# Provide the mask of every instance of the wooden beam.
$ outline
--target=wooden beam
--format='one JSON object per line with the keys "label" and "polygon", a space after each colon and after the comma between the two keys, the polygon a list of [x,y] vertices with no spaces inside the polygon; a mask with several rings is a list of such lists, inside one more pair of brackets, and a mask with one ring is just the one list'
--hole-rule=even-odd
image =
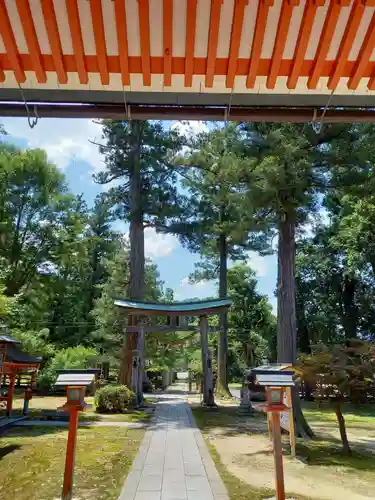
{"label": "wooden beam", "polygon": [[360,81],[363,76],[368,63],[372,53],[375,47],[375,12],[372,17],[371,22],[368,28],[367,32],[356,61],[355,67],[349,79],[348,84],[348,88],[354,90],[358,87]]}
{"label": "wooden beam", "polygon": [[143,82],[144,86],[151,86],[151,74],[150,51],[150,30],[149,7],[149,0],[138,0],[139,4],[139,21],[140,35],[141,57],[143,78]]}
{"label": "wooden beam", "polygon": [[283,0],[279,19],[271,62],[270,71],[267,80],[266,87],[271,90],[275,87],[281,64],[281,61],[288,36],[289,28],[294,6],[298,4],[298,0]]}
{"label": "wooden beam", "polygon": [[122,85],[130,85],[129,61],[128,60],[128,48],[127,25],[125,4],[124,0],[115,0],[115,7],[116,27],[118,47],[122,80]]}
{"label": "wooden beam", "polygon": [[247,78],[246,83],[247,88],[253,88],[255,84],[259,64],[261,56],[263,42],[267,21],[269,9],[273,4],[273,0],[259,0],[258,8],[253,39],[252,44],[250,60],[248,74]]}
{"label": "wooden beam", "polygon": [[185,81],[184,83],[185,87],[191,87],[192,83],[194,68],[195,41],[196,25],[197,0],[187,0],[187,9],[186,32],[186,37],[185,60]]}
{"label": "wooden beam", "polygon": [[213,83],[215,71],[217,49],[219,33],[220,21],[221,7],[223,0],[211,0],[211,6],[210,19],[208,41],[207,60],[207,64],[205,82],[205,86],[209,88],[213,87]]}
{"label": "wooden beam", "polygon": [[313,69],[306,86],[310,89],[315,89],[321,76],[322,71],[335,31],[343,3],[340,3],[336,0],[330,2],[320,39],[315,56]]}
{"label": "wooden beam", "polygon": [[16,4],[23,29],[30,56],[37,79],[39,83],[45,83],[47,79],[46,73],[42,63],[41,53],[37,36],[29,3],[29,0],[16,0]]}
{"label": "wooden beam", "polygon": [[229,56],[228,67],[226,81],[226,88],[233,88],[237,71],[237,65],[243,26],[244,12],[249,0],[236,0],[234,10],[230,43]]}
{"label": "wooden beam", "polygon": [[63,59],[62,48],[53,1],[54,0],[41,0],[41,6],[45,23],[53,60],[59,83],[66,84],[68,80],[68,78]]}
{"label": "wooden beam", "polygon": [[85,63],[85,58],[83,42],[78,7],[77,0],[66,0],[68,18],[74,54],[78,74],[79,78],[81,84],[88,84],[88,74]]}
{"label": "wooden beam", "polygon": [[302,18],[295,50],[294,55],[294,59],[291,72],[290,73],[287,82],[287,87],[290,89],[295,89],[300,75],[306,52],[309,43],[313,25],[318,7],[324,5],[325,0],[319,0],[313,1],[307,0]]}
{"label": "wooden beam", "polygon": [[20,62],[18,50],[13,32],[7,10],[4,0],[0,0],[0,31],[6,51],[17,81],[19,83],[24,83],[26,79],[26,76]]}
{"label": "wooden beam", "polygon": [[164,86],[171,86],[172,72],[172,52],[173,30],[173,0],[163,0],[163,37],[164,59]]}
{"label": "wooden beam", "polygon": [[93,28],[96,50],[98,64],[99,70],[101,77],[101,83],[104,85],[109,85],[109,75],[107,57],[107,52],[104,28],[103,14],[102,9],[102,4],[101,0],[90,0],[90,4]]}
{"label": "wooden beam", "polygon": [[360,24],[364,13],[365,7],[364,3],[360,0],[355,0],[355,2],[350,13],[346,28],[337,54],[335,67],[328,81],[328,88],[333,91],[337,86],[340,80],[343,75],[344,69]]}

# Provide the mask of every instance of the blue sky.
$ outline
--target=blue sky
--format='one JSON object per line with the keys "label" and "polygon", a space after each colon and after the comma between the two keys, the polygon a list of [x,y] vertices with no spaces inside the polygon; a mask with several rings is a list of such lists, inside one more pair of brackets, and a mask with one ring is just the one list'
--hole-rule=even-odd
{"label": "blue sky", "polygon": [[[50,160],[58,166],[65,174],[70,187],[73,193],[82,194],[90,206],[96,195],[102,191],[102,186],[95,184],[92,178],[92,174],[105,168],[97,147],[90,143],[89,139],[99,141],[101,137],[100,125],[90,120],[82,119],[40,119],[35,128],[30,129],[25,118],[6,118],[1,121],[9,135],[6,139],[21,147],[40,148],[45,149]],[[192,254],[182,247],[174,236],[157,234],[153,229],[147,228],[145,236],[146,255],[157,264],[162,279],[167,287],[174,288],[176,301],[194,297],[201,298],[215,295],[217,288],[215,282],[203,282],[192,285],[188,284],[188,276],[194,269],[194,263],[199,260],[199,255]],[[257,273],[259,291],[269,296],[271,302],[276,310],[276,302],[274,292],[276,281],[276,255],[262,257],[252,252],[249,255],[249,263]],[[206,126],[199,122],[190,122],[183,125],[184,129],[188,128],[191,133],[195,133]],[[119,228],[126,230],[125,225],[117,224]],[[177,125],[167,121],[167,125]]]}

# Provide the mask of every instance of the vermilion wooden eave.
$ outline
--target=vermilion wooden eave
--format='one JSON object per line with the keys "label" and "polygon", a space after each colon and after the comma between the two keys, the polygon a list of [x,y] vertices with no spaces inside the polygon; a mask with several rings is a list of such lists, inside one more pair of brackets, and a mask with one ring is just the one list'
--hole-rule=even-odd
{"label": "vermilion wooden eave", "polygon": [[[217,58],[223,0],[210,0],[210,16],[207,28],[208,34],[207,57],[195,58],[193,47],[196,40],[197,14],[197,0],[186,1],[186,40],[185,57],[173,57],[173,0],[162,0],[163,56],[152,57],[150,47],[150,32],[152,28],[149,0],[138,0],[138,19],[134,19],[139,25],[140,57],[128,56],[128,34],[120,30],[117,22],[126,20],[125,2],[114,0],[114,14],[122,19],[116,21],[117,40],[119,56],[108,55],[105,37],[102,2],[98,0],[89,0],[96,55],[89,56],[85,55],[80,14],[77,0],[60,0],[65,3],[73,51],[72,56],[62,53],[59,27],[56,23],[56,9],[59,4],[50,0],[40,0],[42,13],[52,54],[43,54],[40,48],[29,0],[14,0],[19,14],[21,26],[29,54],[19,53],[9,16],[6,2],[0,0],[0,31],[7,54],[0,54],[0,81],[6,78],[5,71],[14,71],[18,83],[25,82],[25,70],[34,72],[39,83],[46,83],[46,72],[56,72],[60,83],[66,82],[67,72],[77,72],[81,84],[88,83],[88,73],[99,73],[104,86],[110,84],[110,74],[121,73],[123,84],[127,83],[131,74],[142,74],[144,87],[151,86],[151,74],[164,75],[164,85],[171,86],[172,75],[185,75],[185,87],[193,86],[192,75],[205,75],[205,87],[215,86],[214,75],[226,75],[226,86],[231,89],[235,84],[235,76],[246,76],[246,87],[252,89],[258,76],[267,76],[267,88],[273,89],[279,76],[288,77],[287,85],[289,89],[294,89],[300,77],[308,77],[308,90],[316,89],[321,77],[328,77],[330,88],[335,89],[341,77],[349,78],[348,88],[356,90],[362,78],[371,77],[367,87],[372,90],[375,84],[374,62],[369,59],[375,47],[374,24],[375,14],[366,32],[362,46],[355,62],[347,59],[365,7],[374,6],[374,0],[326,0],[329,4],[316,52],[313,60],[306,60],[305,56],[318,8],[324,4],[324,0],[306,0],[302,21],[299,27],[291,28],[293,12],[300,0],[283,0],[271,59],[262,58],[266,27],[270,11],[274,4],[274,0],[259,0],[257,11],[252,13],[256,18],[253,37],[249,50],[251,55],[248,59],[238,58],[245,12],[249,0],[234,0],[228,58]],[[346,23],[345,32],[335,60],[327,60],[329,50],[342,8],[348,8],[349,4],[351,9]],[[282,59],[287,38],[291,29],[299,29],[291,59]]]}

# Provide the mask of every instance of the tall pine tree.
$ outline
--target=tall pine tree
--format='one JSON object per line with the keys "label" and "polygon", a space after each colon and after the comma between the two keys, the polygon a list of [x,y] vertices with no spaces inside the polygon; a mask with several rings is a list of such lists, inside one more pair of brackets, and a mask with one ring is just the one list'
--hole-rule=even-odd
{"label": "tall pine tree", "polygon": [[[108,198],[116,209],[117,216],[128,223],[130,227],[129,232],[130,245],[129,260],[130,279],[128,291],[129,297],[135,299],[144,299],[145,264],[144,231],[146,227],[158,227],[166,225],[166,221],[178,216],[179,208],[176,173],[172,163],[172,158],[181,145],[181,138],[176,130],[167,130],[160,121],[103,121],[103,136],[104,142],[100,149],[105,158],[106,170],[96,175],[96,182],[109,185]],[[136,344],[136,336],[132,334],[124,339],[124,354],[120,374],[120,381],[130,387],[131,379],[131,356]]]}
{"label": "tall pine tree", "polygon": [[[190,249],[201,252],[201,259],[192,278],[195,282],[204,279],[219,279],[219,295],[222,299],[228,295],[228,261],[246,258],[246,250],[264,248],[267,234],[259,232],[263,227],[260,221],[253,218],[245,195],[239,180],[239,156],[242,149],[242,138],[238,126],[231,122],[225,127],[218,127],[206,133],[202,133],[192,138],[184,157],[179,159],[181,165],[179,171],[183,179],[183,185],[190,193],[189,203],[179,224],[175,225],[169,229],[179,234],[183,242],[187,242]],[[227,377],[228,337],[228,328],[227,313],[222,313],[220,324],[220,336],[218,346],[218,373],[216,392],[222,396],[230,396]]]}

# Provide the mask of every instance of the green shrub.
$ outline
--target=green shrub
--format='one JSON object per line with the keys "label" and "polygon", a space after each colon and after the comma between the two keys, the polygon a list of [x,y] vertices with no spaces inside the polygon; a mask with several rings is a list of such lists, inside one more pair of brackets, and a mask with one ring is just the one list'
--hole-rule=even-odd
{"label": "green shrub", "polygon": [[38,386],[42,389],[50,389],[56,381],[57,375],[57,370],[64,369],[84,369],[94,367],[99,355],[95,349],[81,346],[71,347],[58,351],[54,357],[50,359],[50,360],[38,376]]}
{"label": "green shrub", "polygon": [[95,402],[96,412],[101,413],[123,413],[130,406],[134,404],[135,398],[134,392],[129,389],[125,386],[121,385],[117,386],[108,385],[97,390],[95,396]]}

